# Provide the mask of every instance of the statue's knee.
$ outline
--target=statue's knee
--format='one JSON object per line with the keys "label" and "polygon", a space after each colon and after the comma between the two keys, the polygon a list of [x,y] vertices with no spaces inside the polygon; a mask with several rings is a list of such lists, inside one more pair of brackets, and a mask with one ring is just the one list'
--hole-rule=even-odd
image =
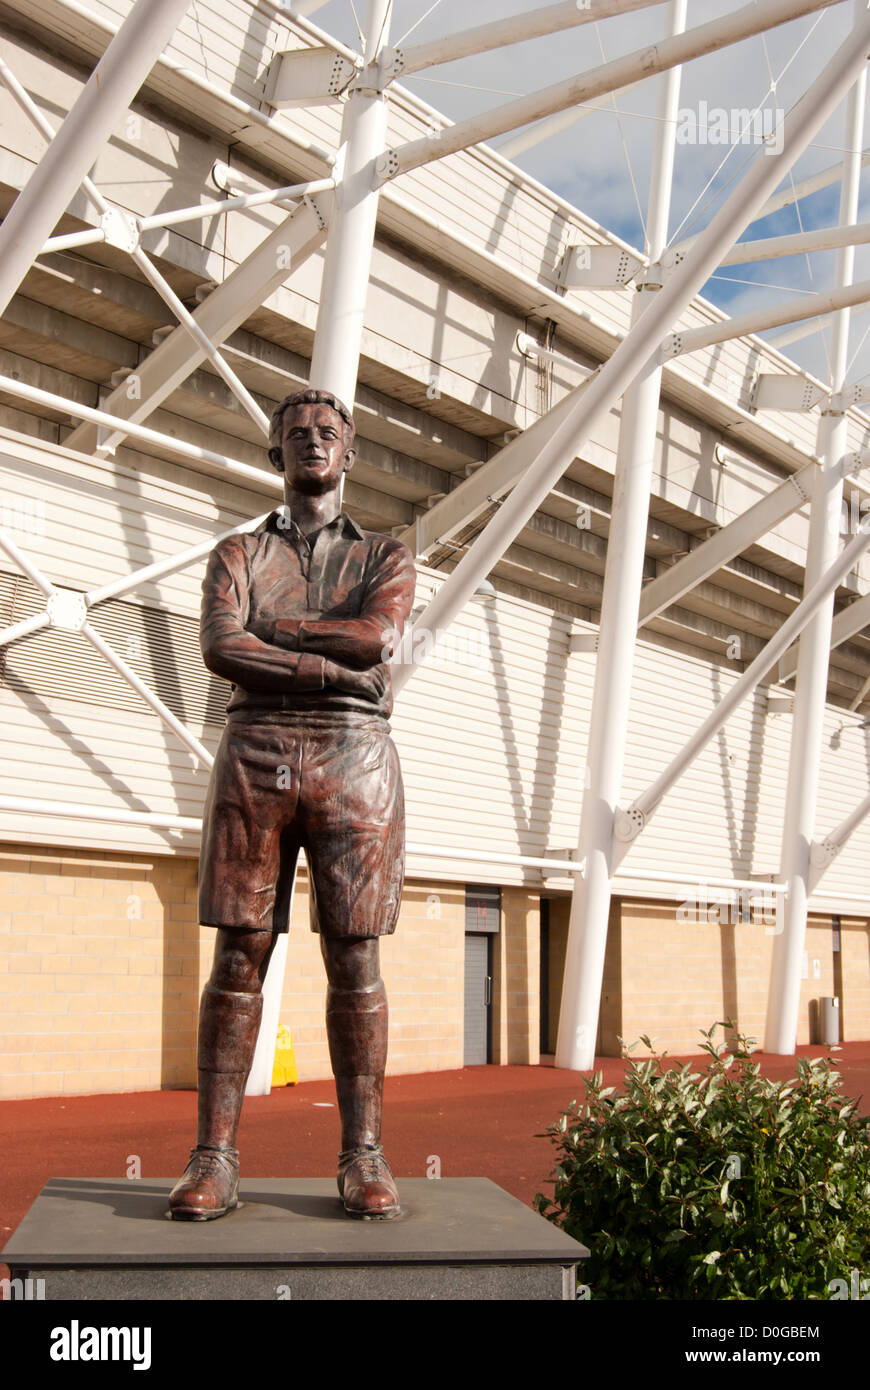
{"label": "statue's knee", "polygon": [[222,930],[218,937],[210,982],[216,988],[234,992],[259,993],[265,966],[273,944],[271,934],[255,932],[247,933],[231,933]]}
{"label": "statue's knee", "polygon": [[351,990],[369,989],[378,983],[380,977],[379,938],[321,938],[321,948],[326,968],[328,982],[334,989]]}

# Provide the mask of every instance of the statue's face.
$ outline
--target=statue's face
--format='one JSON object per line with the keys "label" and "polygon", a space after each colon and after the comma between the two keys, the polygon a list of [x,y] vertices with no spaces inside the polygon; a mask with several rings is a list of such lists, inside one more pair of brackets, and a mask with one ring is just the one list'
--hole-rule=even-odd
{"label": "statue's face", "polygon": [[321,495],[339,488],[344,472],[351,467],[354,457],[349,430],[344,420],[331,406],[322,404],[304,404],[286,412],[283,421],[282,454],[286,483],[292,491]]}

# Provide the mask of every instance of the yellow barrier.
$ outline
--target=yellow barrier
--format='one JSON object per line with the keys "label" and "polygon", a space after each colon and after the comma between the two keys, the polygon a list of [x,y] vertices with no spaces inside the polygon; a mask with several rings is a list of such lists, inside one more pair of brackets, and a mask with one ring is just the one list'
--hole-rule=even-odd
{"label": "yellow barrier", "polygon": [[297,1084],[299,1079],[298,1070],[291,1034],[285,1026],[279,1024],[276,1049],[271,1083],[273,1087],[277,1087]]}

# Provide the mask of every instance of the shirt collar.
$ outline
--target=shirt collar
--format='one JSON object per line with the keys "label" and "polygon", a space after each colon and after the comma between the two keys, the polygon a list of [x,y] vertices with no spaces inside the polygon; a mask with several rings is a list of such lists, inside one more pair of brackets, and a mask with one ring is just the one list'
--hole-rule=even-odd
{"label": "shirt collar", "polygon": [[[281,504],[266,520],[258,529],[256,533],[261,534],[267,530],[277,530],[285,536],[299,534],[298,528],[291,516],[289,509],[286,504]],[[345,535],[349,534],[360,540],[364,539],[364,532],[346,512],[342,512],[323,528],[323,530],[340,529]],[[279,526],[279,518],[285,518],[285,524]]]}

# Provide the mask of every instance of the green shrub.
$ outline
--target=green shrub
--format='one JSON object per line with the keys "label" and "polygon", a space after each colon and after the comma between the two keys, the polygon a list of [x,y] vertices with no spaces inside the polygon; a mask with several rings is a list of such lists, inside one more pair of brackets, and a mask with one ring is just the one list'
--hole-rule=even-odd
{"label": "green shrub", "polygon": [[534,1204],[541,1213],[590,1247],[592,1257],[581,1266],[581,1278],[597,1299],[820,1299],[830,1297],[829,1281],[870,1275],[870,1120],[857,1114],[857,1102],[842,1097],[840,1077],[828,1059],[797,1060],[797,1078],[788,1082],[765,1081],[749,1053],[753,1040],[737,1035],[729,1050],[712,1042],[716,1026],[702,1034],[710,1062],[705,1072],[663,1065],[663,1058],[628,1059],[624,1096],[604,1087],[599,1072],[585,1082],[587,1094],[546,1131],[559,1150],[552,1200],[538,1193]]}

